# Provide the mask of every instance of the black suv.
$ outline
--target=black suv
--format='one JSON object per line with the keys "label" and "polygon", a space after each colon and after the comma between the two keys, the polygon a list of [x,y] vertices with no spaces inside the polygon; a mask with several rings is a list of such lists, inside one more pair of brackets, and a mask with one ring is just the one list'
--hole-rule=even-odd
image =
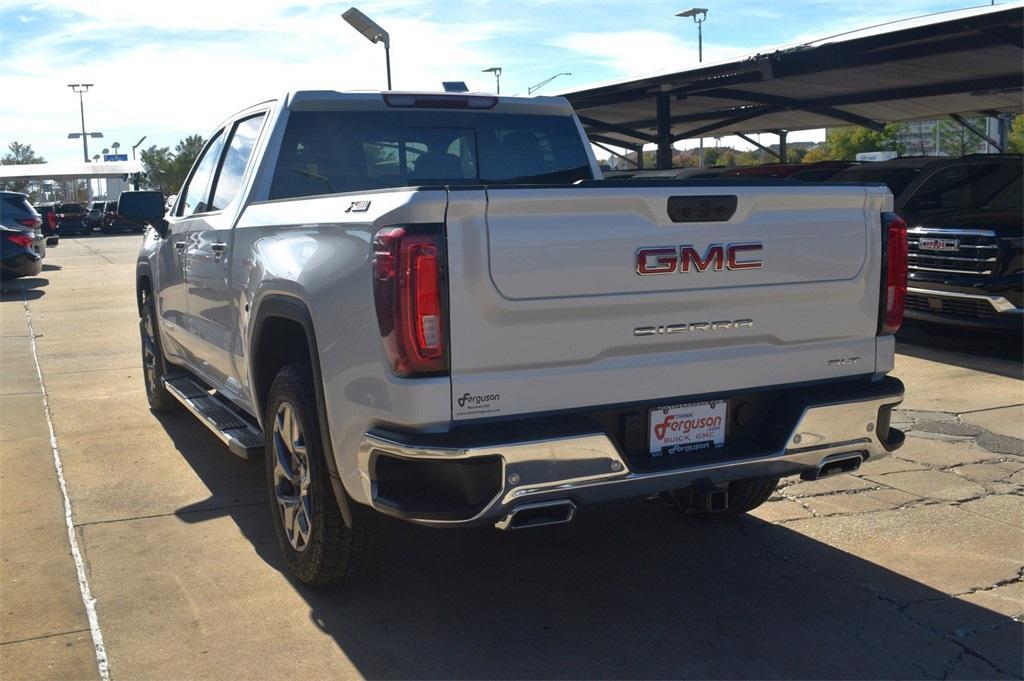
{"label": "black suv", "polygon": [[1024,165],[1021,155],[980,154],[950,159],[899,159],[887,162],[865,164],[842,172],[832,179],[839,181],[883,181],[899,177],[893,189],[896,211],[907,222],[909,240],[907,318],[978,327],[1021,329],[1024,316],[1024,206],[1022,202],[1022,169]]}

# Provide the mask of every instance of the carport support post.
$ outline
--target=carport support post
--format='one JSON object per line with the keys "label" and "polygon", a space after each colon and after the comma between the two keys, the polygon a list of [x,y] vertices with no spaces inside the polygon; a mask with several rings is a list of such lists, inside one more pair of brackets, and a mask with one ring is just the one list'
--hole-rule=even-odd
{"label": "carport support post", "polygon": [[779,139],[779,158],[781,163],[787,163],[787,130],[778,130],[777,132]]}
{"label": "carport support post", "polygon": [[638,144],[635,148],[637,156],[636,157],[636,169],[640,170],[644,169],[643,144]]}
{"label": "carport support post", "polygon": [[671,169],[673,165],[672,151],[673,145],[671,132],[670,107],[670,97],[668,92],[660,92],[657,96],[657,169]]}

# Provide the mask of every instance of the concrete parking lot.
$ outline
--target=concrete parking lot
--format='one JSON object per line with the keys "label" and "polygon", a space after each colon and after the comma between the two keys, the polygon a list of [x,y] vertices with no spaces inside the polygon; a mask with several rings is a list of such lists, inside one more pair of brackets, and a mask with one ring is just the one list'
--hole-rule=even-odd
{"label": "concrete parking lot", "polygon": [[[505,534],[488,529],[450,533],[396,524],[389,561],[377,579],[354,588],[312,592],[281,573],[259,463],[236,459],[189,414],[154,417],[146,407],[140,368],[133,277],[138,235],[66,239],[49,254],[42,276],[7,284],[0,305],[0,679],[113,679],[450,678],[1021,678],[1024,655],[1024,388],[1019,339],[910,326],[902,335],[895,373],[909,388],[897,424],[908,431],[908,444],[893,457],[866,465],[857,473],[814,482],[787,480],[772,501],[742,520],[694,520],[653,501],[583,511],[571,525]],[[68,519],[55,461],[61,463],[71,515]],[[96,601],[92,623],[82,599],[84,587]],[[70,537],[81,555],[79,572]]]}

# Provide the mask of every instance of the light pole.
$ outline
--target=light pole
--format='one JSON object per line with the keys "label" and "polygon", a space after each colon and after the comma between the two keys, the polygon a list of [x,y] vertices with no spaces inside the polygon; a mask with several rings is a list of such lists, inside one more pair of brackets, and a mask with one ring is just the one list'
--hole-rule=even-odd
{"label": "light pole", "polygon": [[676,14],[677,17],[692,18],[698,27],[698,49],[699,63],[702,63],[702,23],[706,20],[707,8],[693,8]]}
{"label": "light pole", "polygon": [[132,161],[136,160],[136,150],[143,142],[148,136],[143,136],[136,144],[132,146]]}
{"label": "light pole", "polygon": [[528,87],[528,94],[532,94],[536,91],[543,87],[555,79],[561,76],[570,76],[573,74],[569,72],[562,72],[554,75],[532,86]]}
{"label": "light pole", "polygon": [[342,14],[342,18],[372,43],[383,42],[386,56],[387,86],[388,90],[392,89],[390,61],[390,38],[387,32],[355,7],[351,7]]}
{"label": "light pole", "polygon": [[115,141],[111,146],[113,150],[113,154],[116,156],[117,155],[120,147],[121,146],[119,142]]}
{"label": "light pole", "polygon": [[[702,63],[702,25],[706,18],[708,9],[704,8],[696,8],[696,7],[676,14],[677,17],[688,18],[692,18],[697,25],[698,29],[698,55],[699,63]],[[700,137],[699,166],[704,168],[703,137]]]}
{"label": "light pole", "polygon": [[76,83],[66,85],[79,95],[80,101],[81,131],[80,135],[83,142],[83,157],[85,162],[89,163],[89,158],[87,142],[87,136],[84,119],[84,103],[83,94],[91,88],[93,84]]}
{"label": "light pole", "polygon": [[496,94],[500,95],[500,78],[502,71],[502,67],[489,67],[491,68],[484,69],[480,72],[489,73],[487,72],[493,73],[496,79],[497,92]]}

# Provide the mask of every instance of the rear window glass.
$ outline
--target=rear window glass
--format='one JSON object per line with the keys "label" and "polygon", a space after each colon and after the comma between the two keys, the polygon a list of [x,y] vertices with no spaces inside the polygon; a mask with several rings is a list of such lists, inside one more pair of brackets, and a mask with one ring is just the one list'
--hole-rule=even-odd
{"label": "rear window glass", "polygon": [[270,192],[271,199],[428,184],[564,184],[591,177],[588,157],[573,118],[563,116],[509,115],[474,112],[400,111],[350,112],[322,111],[318,112],[294,112],[290,115]]}
{"label": "rear window glass", "polygon": [[118,204],[115,200],[114,202],[106,202],[104,210],[108,212],[116,212]]}
{"label": "rear window glass", "polygon": [[60,213],[79,213],[84,212],[82,205],[77,203],[62,203],[57,206],[56,211]]}
{"label": "rear window glass", "polygon": [[882,183],[887,185],[894,196],[898,197],[910,184],[920,172],[920,168],[876,168],[865,167],[841,171],[832,178],[837,182],[863,182]]}
{"label": "rear window glass", "polygon": [[5,207],[22,212],[30,212],[32,209],[26,197],[21,195],[4,194],[3,201]]}

